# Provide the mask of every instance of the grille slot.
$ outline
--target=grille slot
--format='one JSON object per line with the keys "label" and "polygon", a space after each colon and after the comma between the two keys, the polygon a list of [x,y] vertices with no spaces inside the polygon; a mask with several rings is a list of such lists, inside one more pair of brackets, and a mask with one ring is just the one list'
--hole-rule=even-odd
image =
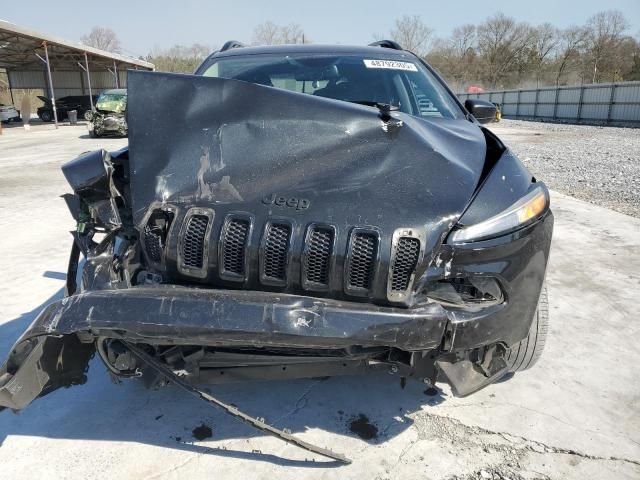
{"label": "grille slot", "polygon": [[391,292],[404,292],[409,288],[409,284],[412,275],[417,264],[420,252],[420,240],[410,237],[401,237],[398,241],[391,269]]}
{"label": "grille slot", "polygon": [[227,222],[224,232],[222,251],[222,273],[227,276],[244,278],[246,274],[245,257],[246,259],[246,247],[248,240],[251,225],[249,219],[235,218],[231,218]]}
{"label": "grille slot", "polygon": [[144,230],[144,236],[145,248],[150,261],[157,263],[161,262],[162,250],[162,238],[160,234],[156,233],[147,225]]}
{"label": "grille slot", "polygon": [[204,265],[204,246],[206,233],[209,221],[208,217],[204,215],[193,215],[189,218],[182,244],[182,262],[184,267],[195,269],[203,269]]}
{"label": "grille slot", "polygon": [[160,263],[163,261],[165,245],[168,233],[174,218],[174,212],[169,208],[164,209],[156,209],[151,212],[149,216],[142,232],[141,239],[144,246],[144,250],[148,261],[152,263]]}
{"label": "grille slot", "polygon": [[329,279],[331,256],[333,251],[334,235],[334,231],[332,227],[324,226],[313,226],[308,231],[306,243],[306,254],[304,260],[304,281],[307,286],[324,286],[328,287]]}
{"label": "grille slot", "polygon": [[289,243],[291,234],[291,226],[286,224],[271,223],[267,225],[265,237],[262,270],[263,276],[268,281],[276,281],[280,283],[286,283],[287,265]]}
{"label": "grille slot", "polygon": [[377,234],[370,232],[356,232],[352,234],[350,242],[350,254],[347,272],[347,290],[370,290],[372,285],[379,243]]}

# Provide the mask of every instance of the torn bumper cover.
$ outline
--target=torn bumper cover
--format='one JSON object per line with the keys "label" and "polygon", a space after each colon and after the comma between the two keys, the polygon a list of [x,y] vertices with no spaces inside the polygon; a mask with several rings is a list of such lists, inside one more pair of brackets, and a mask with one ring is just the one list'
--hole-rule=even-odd
{"label": "torn bumper cover", "polygon": [[122,339],[138,343],[221,346],[246,346],[301,348],[335,348],[355,345],[370,346],[395,346],[407,349],[434,349],[440,344],[447,322],[446,312],[435,303],[417,311],[389,308],[373,308],[358,304],[346,304],[336,301],[264,292],[206,290],[184,287],[159,286],[87,292],[57,301],[45,308],[16,345],[0,374],[0,406],[22,409],[36,397],[58,387],[83,383],[88,361],[94,350],[93,339],[102,336]]}

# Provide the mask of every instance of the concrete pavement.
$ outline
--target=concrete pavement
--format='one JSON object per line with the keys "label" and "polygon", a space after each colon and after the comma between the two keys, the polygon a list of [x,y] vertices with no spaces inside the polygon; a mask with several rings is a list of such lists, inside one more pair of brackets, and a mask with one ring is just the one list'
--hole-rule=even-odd
{"label": "concrete pavement", "polygon": [[[92,360],[88,384],[58,391],[36,402],[19,414],[0,412],[0,478],[165,478],[339,478],[343,479],[540,478],[640,478],[640,386],[635,369],[640,360],[636,302],[640,286],[640,220],[552,192],[556,226],[548,278],[551,327],[546,350],[538,366],[465,399],[454,399],[446,386],[435,396],[426,395],[424,386],[410,382],[402,390],[396,377],[386,375],[217,386],[211,389],[221,398],[280,427],[286,427],[307,441],[330,447],[354,459],[351,466],[338,466],[258,432],[171,387],[149,392],[136,382],[113,385],[99,361]],[[82,127],[65,126],[57,131],[44,127],[28,133],[8,128],[0,138],[0,291],[0,357],[4,358],[12,344],[44,305],[61,296],[73,223],[60,196],[67,188],[59,164],[86,150],[124,145],[125,139],[89,139]],[[194,428],[211,427],[211,437],[198,441],[193,436]],[[354,433],[353,423],[373,435],[368,441]]]}

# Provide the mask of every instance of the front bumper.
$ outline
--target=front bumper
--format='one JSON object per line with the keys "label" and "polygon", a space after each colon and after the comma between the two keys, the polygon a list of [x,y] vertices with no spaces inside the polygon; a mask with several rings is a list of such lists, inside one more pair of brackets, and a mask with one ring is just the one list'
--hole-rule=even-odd
{"label": "front bumper", "polygon": [[163,345],[193,345],[219,347],[266,347],[298,349],[327,349],[382,346],[409,352],[434,351],[441,353],[460,352],[498,343],[511,346],[527,336],[544,280],[554,218],[550,213],[538,222],[513,234],[489,240],[461,245],[443,245],[439,256],[444,270],[431,269],[429,275],[435,278],[490,274],[504,286],[505,301],[501,304],[479,309],[447,308],[436,302],[408,309],[276,293],[235,290],[220,290],[164,285],[136,287],[118,290],[96,290],[74,295],[53,303],[45,308],[17,343],[0,371],[0,406],[21,409],[38,396],[58,388],[84,382],[89,357],[94,353],[94,340],[99,337],[119,338],[130,342]]}

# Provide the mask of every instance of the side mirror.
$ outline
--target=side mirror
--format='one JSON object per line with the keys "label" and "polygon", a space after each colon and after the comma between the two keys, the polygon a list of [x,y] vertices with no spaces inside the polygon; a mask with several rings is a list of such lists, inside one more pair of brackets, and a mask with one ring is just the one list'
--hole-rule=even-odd
{"label": "side mirror", "polygon": [[488,101],[477,99],[467,99],[464,104],[466,109],[473,115],[478,122],[483,124],[488,123],[494,122],[496,117],[496,112],[497,108],[494,104]]}

